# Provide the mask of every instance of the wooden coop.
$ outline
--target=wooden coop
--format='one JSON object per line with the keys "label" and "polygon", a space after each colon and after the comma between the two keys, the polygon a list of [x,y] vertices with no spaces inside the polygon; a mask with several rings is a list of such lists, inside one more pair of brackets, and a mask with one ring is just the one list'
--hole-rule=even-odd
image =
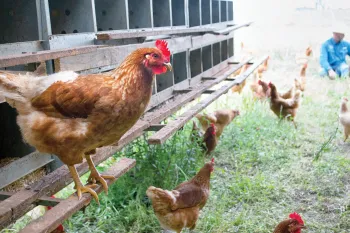
{"label": "wooden coop", "polygon": [[[233,0],[51,0],[1,0],[0,14],[1,23],[0,48],[0,68],[16,73],[31,72],[36,75],[43,75],[70,70],[83,74],[90,73],[106,72],[118,66],[130,52],[141,47],[154,47],[154,41],[159,38],[167,40],[172,54],[171,61],[174,70],[156,78],[151,101],[146,113],[118,142],[111,146],[100,148],[92,158],[97,166],[146,131],[157,131],[147,140],[151,144],[160,144],[170,137],[196,114],[201,111],[218,98],[243,81],[268,57],[265,56],[257,59],[251,58],[238,62],[234,59],[234,40],[233,31],[250,24],[235,25],[234,20]],[[42,233],[51,231],[77,211],[88,205],[92,198],[89,194],[84,194],[80,201],[75,196],[64,200],[48,198],[72,182],[68,169],[53,155],[39,153],[32,147],[23,142],[19,128],[16,123],[16,110],[10,107],[4,100],[0,100],[0,203],[0,230],[12,223],[38,205],[55,206],[49,211],[19,232],[26,233]],[[114,165],[106,172],[118,178],[134,166],[137,161],[123,157],[119,162]],[[159,123],[171,116],[181,108],[202,95],[206,95],[206,98],[168,124]],[[227,77],[247,63],[252,64],[248,70],[234,79]],[[86,162],[76,166],[80,176],[88,171],[88,166]],[[210,90],[214,86],[224,81],[230,81],[218,89]],[[101,192],[103,187],[98,187],[96,191]]]}

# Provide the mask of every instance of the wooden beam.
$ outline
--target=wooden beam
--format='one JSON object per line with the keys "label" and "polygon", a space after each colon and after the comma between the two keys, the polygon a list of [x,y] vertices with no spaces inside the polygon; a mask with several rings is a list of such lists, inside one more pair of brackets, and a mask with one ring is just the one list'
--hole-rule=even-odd
{"label": "wooden beam", "polygon": [[[59,203],[64,200],[64,199],[48,197],[49,196],[41,196],[36,202],[37,205],[50,206],[52,207],[57,205]],[[2,201],[10,197],[15,194],[14,192],[10,192],[0,191],[0,201]]]}
{"label": "wooden beam", "polygon": [[251,22],[247,23],[238,25],[230,26],[232,27],[227,27],[227,28],[215,31],[213,33],[217,35],[226,35],[230,33],[232,31],[239,29],[243,27],[247,27],[251,25],[254,22]]}
{"label": "wooden beam", "polygon": [[62,57],[75,56],[75,55],[89,53],[95,51],[99,48],[103,47],[107,47],[106,46],[100,45],[92,45],[88,46],[83,46],[72,48],[61,49],[53,50],[48,50],[36,52],[32,52],[21,54],[12,55],[4,56],[0,56],[0,68],[3,67],[7,67],[24,64],[33,63],[60,58]]}
{"label": "wooden beam", "polygon": [[[235,64],[239,64],[241,62],[235,61],[228,61],[228,64],[235,65]],[[254,62],[249,62],[246,64],[250,65],[254,64]]]}
{"label": "wooden beam", "polygon": [[[215,77],[202,77],[202,80],[205,80],[203,81],[208,80],[214,80],[217,78]],[[225,81],[234,81],[235,79],[230,78],[226,78]]]}
{"label": "wooden beam", "polygon": [[109,32],[97,33],[96,35],[98,40],[110,40],[119,39],[130,38],[145,37],[149,36],[168,35],[194,33],[208,32],[212,32],[216,29],[212,27],[199,27],[197,28],[188,28],[170,29],[172,28],[166,29],[155,29],[146,31],[124,32],[117,31],[113,32]]}
{"label": "wooden beam", "polygon": [[[63,221],[67,219],[79,210],[90,203],[93,198],[90,193],[84,193],[79,201],[75,194],[74,194],[65,200],[61,202],[50,210],[45,213],[44,215],[30,223],[25,228],[20,231],[20,233],[45,233],[50,232],[57,228]],[[109,175],[113,175],[117,179],[128,171],[135,166],[136,162],[134,159],[123,158],[118,162],[111,166],[105,174]],[[100,184],[95,190],[98,194],[103,191],[103,187]],[[116,181],[106,180],[108,187]]]}
{"label": "wooden beam", "polygon": [[[72,178],[66,166],[62,166],[62,167],[47,175],[37,182],[29,187],[31,189],[25,189],[18,192],[0,203],[0,230],[22,216],[35,206],[31,204],[44,195],[51,195],[57,192],[72,182]],[[159,106],[144,114],[144,115],[119,141],[112,145],[97,149],[96,154],[92,158],[96,166],[121,149],[130,142],[143,134],[143,132],[153,124],[157,124],[177,111],[184,105],[198,97],[207,89],[219,83],[225,79],[225,77],[218,77],[216,80],[208,81],[193,87],[192,91],[186,94],[176,96],[173,101]],[[88,164],[84,161],[84,162],[75,166],[80,176],[88,171]],[[253,58],[248,58],[240,64],[229,69],[225,73],[226,77],[240,68]]]}
{"label": "wooden beam", "polygon": [[[255,69],[266,60],[267,56],[259,60],[253,65],[246,70],[243,74],[238,76],[236,80],[228,84],[223,86],[217,90],[216,90],[207,98],[203,100],[177,118],[173,121],[169,123],[164,127],[149,138],[148,141],[149,144],[161,144],[163,143],[178,130],[182,127],[191,119],[197,114],[217,99],[222,95],[226,93],[235,85],[239,84],[247,78],[250,74],[254,72]],[[225,78],[226,73],[220,78]]]}

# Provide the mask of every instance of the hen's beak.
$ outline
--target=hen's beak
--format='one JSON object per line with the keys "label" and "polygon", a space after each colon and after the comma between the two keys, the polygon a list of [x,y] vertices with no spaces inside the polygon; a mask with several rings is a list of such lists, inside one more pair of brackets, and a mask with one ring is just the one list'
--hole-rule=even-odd
{"label": "hen's beak", "polygon": [[169,71],[172,71],[172,65],[168,62],[162,64],[165,66],[166,66]]}

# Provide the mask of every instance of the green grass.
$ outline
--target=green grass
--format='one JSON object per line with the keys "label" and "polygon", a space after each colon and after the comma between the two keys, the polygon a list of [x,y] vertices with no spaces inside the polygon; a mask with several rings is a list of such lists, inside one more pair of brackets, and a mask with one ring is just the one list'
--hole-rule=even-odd
{"label": "green grass", "polygon": [[[263,233],[272,232],[275,225],[294,211],[301,213],[308,228],[307,232],[347,232],[350,227],[350,160],[343,155],[342,133],[340,129],[333,141],[325,147],[318,160],[314,161],[315,154],[334,132],[336,126],[340,94],[333,91],[328,92],[329,101],[324,103],[322,110],[312,99],[306,96],[296,120],[299,124],[296,131],[290,122],[279,122],[269,109],[267,103],[255,102],[247,95],[242,98],[235,95],[223,96],[208,109],[214,109],[231,106],[238,106],[242,114],[226,129],[214,154],[216,165],[211,181],[211,192],[209,201],[201,213],[195,232],[230,232]],[[141,139],[132,144],[115,157],[124,156],[137,159],[137,167],[120,179],[110,189],[109,196],[101,195],[101,207],[93,204],[83,213],[76,213],[65,225],[69,232],[160,232],[161,228],[145,195],[145,191],[149,185],[170,189],[195,174],[207,158],[203,158],[198,148],[193,146],[188,140],[191,124],[187,124],[183,131],[180,131],[163,146],[149,146]]]}
{"label": "green grass", "polygon": [[[206,111],[222,108],[239,108],[241,113],[225,130],[213,155],[216,160],[215,170],[212,176],[210,198],[200,215],[195,232],[214,232],[271,233],[278,222],[286,218],[289,213],[296,211],[301,214],[308,228],[305,232],[312,233],[344,233],[350,230],[350,157],[347,152],[350,144],[342,142],[342,128],[337,131],[334,139],[324,146],[316,161],[315,155],[335,132],[340,98],[345,93],[331,88],[326,91],[327,101],[320,102],[306,93],[296,119],[298,126],[297,131],[290,122],[279,122],[270,110],[267,102],[254,102],[249,94],[241,96],[229,93],[211,105]],[[102,171],[121,157],[136,158],[137,166],[118,180],[109,190],[109,195],[100,194],[100,207],[94,202],[83,211],[74,214],[64,225],[68,232],[88,233],[127,232],[160,232],[161,229],[145,194],[146,189],[151,185],[167,189],[171,189],[181,182],[193,176],[209,158],[205,158],[197,147],[188,140],[192,124],[189,123],[162,146],[150,146],[143,140],[148,137],[140,138],[98,168]],[[73,192],[72,185],[57,195],[64,198]],[[12,228],[20,229],[19,223]],[[17,232],[9,230],[3,232]]]}

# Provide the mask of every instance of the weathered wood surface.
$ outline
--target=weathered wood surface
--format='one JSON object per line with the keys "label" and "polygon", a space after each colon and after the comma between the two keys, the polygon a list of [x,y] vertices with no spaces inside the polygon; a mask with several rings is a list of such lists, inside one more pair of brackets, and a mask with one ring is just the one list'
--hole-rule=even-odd
{"label": "weathered wood surface", "polygon": [[[62,201],[64,200],[64,199],[48,197],[49,196],[43,196],[39,198],[38,198],[35,204],[37,205],[50,206],[52,207],[57,205],[58,204]],[[14,192],[12,192],[0,191],[0,201],[2,201],[10,197],[16,193]]]}
{"label": "weathered wood surface", "polygon": [[[245,79],[267,59],[267,57],[263,57],[255,63],[241,75],[240,75],[232,82],[228,84],[223,86],[217,90],[213,91],[213,93],[207,98],[201,101],[193,107],[174,120],[169,123],[164,127],[151,136],[148,140],[148,144],[161,144],[163,143],[197,114],[217,99],[222,95],[226,93],[235,85],[237,85],[244,81]],[[216,78],[218,79],[225,80],[229,75],[233,73],[232,69],[220,76]]]}
{"label": "weathered wood surface", "polygon": [[[35,206],[32,203],[42,196],[47,195],[49,196],[57,192],[72,182],[71,176],[66,166],[62,166],[39,181],[31,186],[30,189],[20,191],[0,203],[0,230],[23,215]],[[143,134],[143,132],[153,124],[157,124],[171,115],[181,108],[183,106],[199,96],[207,89],[217,84],[225,79],[225,76],[214,80],[205,82],[196,86],[193,90],[186,94],[175,96],[173,101],[169,103],[165,103],[151,111],[145,113],[143,117],[116,143],[113,145],[97,149],[97,153],[92,158],[95,164],[98,165],[113,154],[121,149],[130,142]],[[86,173],[88,170],[88,166],[86,162],[83,162],[75,167],[80,175]],[[252,59],[248,59],[243,62],[229,69],[230,73],[234,72]]]}
{"label": "weathered wood surface", "polygon": [[[50,210],[46,212],[43,216],[35,220],[28,225],[19,232],[22,233],[45,233],[50,232],[58,227],[63,221],[67,219],[79,210],[90,203],[93,198],[89,193],[84,193],[79,201],[75,194],[66,199],[67,200],[62,201]],[[104,174],[108,175],[112,175],[117,179],[128,171],[135,166],[136,162],[137,161],[133,159],[123,158],[108,169]],[[103,191],[103,187],[100,184],[95,190],[98,194]],[[107,184],[109,186],[116,181],[106,180]]]}
{"label": "weathered wood surface", "polygon": [[105,32],[97,33],[96,35],[98,40],[107,40],[122,39],[127,38],[144,37],[148,36],[169,35],[176,34],[193,33],[206,32],[210,32],[217,29],[210,27],[198,27],[196,28],[192,28],[164,29],[156,29],[145,31],[138,31],[122,32],[118,31],[112,32]]}
{"label": "weathered wood surface", "polygon": [[39,62],[55,59],[62,57],[74,56],[80,54],[88,53],[96,51],[99,48],[104,47],[106,46],[96,45],[91,45],[89,46],[84,46],[72,48],[52,50],[48,50],[36,52],[30,52],[23,54],[10,55],[4,56],[0,56],[0,67],[7,67],[24,64]]}

